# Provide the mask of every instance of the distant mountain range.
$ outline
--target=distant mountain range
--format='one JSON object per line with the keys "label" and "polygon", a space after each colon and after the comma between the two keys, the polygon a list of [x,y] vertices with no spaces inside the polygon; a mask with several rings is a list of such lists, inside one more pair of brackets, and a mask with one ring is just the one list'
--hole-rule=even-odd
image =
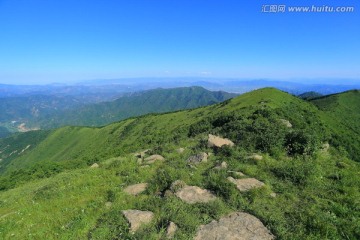
{"label": "distant mountain range", "polygon": [[230,78],[202,78],[181,77],[177,78],[130,78],[116,79],[92,80],[81,82],[74,84],[59,84],[37,85],[14,85],[0,84],[0,97],[40,95],[71,96],[88,103],[93,102],[98,102],[114,100],[125,93],[143,91],[158,88],[172,88],[183,87],[200,86],[213,91],[223,91],[241,94],[247,92],[257,89],[267,87],[274,87],[295,95],[298,95],[307,92],[315,91],[324,95],[342,92],[354,89],[360,89],[360,80],[332,80],[310,81],[306,80],[297,82],[291,81],[284,81],[260,79],[256,80],[245,80]]}
{"label": "distant mountain range", "polygon": [[88,104],[75,96],[37,95],[14,97],[0,98],[0,110],[2,113],[0,117],[0,137],[8,135],[10,132],[23,131],[34,129],[44,129],[54,128],[67,125],[90,126],[99,126],[107,124],[127,118],[150,113],[159,113],[199,107],[221,102],[237,95],[219,91],[213,92],[200,87],[182,87],[184,88],[162,89],[157,89],[139,92],[123,94],[123,96],[113,101]]}

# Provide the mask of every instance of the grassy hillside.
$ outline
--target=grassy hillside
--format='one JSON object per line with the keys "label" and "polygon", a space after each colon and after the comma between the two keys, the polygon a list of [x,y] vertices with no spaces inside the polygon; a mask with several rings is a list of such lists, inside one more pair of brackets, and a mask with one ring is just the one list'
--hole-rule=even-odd
{"label": "grassy hillside", "polygon": [[[0,238],[33,239],[164,239],[167,224],[173,220],[179,227],[174,239],[192,239],[198,227],[233,211],[245,211],[258,217],[278,239],[356,239],[360,237],[360,204],[360,165],[347,157],[344,145],[335,146],[331,144],[336,135],[328,122],[327,113],[321,111],[314,105],[275,89],[268,88],[251,92],[225,102],[206,107],[164,114],[153,114],[129,119],[100,128],[66,127],[47,132],[33,132],[32,134],[42,134],[33,148],[29,148],[16,158],[8,157],[8,150],[4,149],[0,185]],[[218,197],[214,202],[189,205],[181,201],[177,197],[164,195],[170,184],[179,178],[188,184],[208,189]],[[150,210],[156,215],[154,220],[134,234],[129,233],[128,224],[120,211],[126,209]],[[241,193],[226,178],[233,175],[233,171],[240,171],[265,183],[265,187]],[[149,154],[161,154],[166,160],[146,167],[139,165],[133,153],[150,148]],[[209,133],[229,138],[235,143],[235,147],[209,148],[206,143]],[[26,135],[0,140],[0,149],[18,144],[20,150],[32,142],[31,135]],[[138,196],[128,196],[123,190],[127,185],[146,181],[149,185],[146,191]],[[212,153],[208,162],[192,167],[186,161],[187,157],[200,152]],[[217,170],[213,168],[223,161],[227,161],[228,169]],[[262,161],[248,158],[254,153],[263,155]],[[99,164],[99,168],[88,168],[95,162]],[[175,150],[181,147],[186,151],[180,154]]]}
{"label": "grassy hillside", "polygon": [[311,100],[311,102],[317,106],[321,111],[321,115],[323,119],[327,122],[333,133],[332,144],[336,146],[345,148],[351,158],[355,160],[360,162],[360,120],[360,94],[359,90],[350,91],[318,98]]}

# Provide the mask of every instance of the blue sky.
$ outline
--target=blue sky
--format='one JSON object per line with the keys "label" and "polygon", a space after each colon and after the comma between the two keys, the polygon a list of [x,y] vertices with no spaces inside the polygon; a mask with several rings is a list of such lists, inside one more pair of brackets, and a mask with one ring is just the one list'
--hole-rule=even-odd
{"label": "blue sky", "polygon": [[[349,0],[315,0],[309,1],[287,0],[249,0],[243,1],[207,0],[57,0],[0,0],[0,83],[43,83],[80,81],[90,79],[133,77],[181,77],[185,76],[222,78],[227,77],[239,78],[296,79],[300,81],[311,81],[301,79],[332,78],[341,78],[360,79],[360,2]],[[283,4],[287,6],[353,6],[355,11],[351,13],[261,13],[263,4]]]}

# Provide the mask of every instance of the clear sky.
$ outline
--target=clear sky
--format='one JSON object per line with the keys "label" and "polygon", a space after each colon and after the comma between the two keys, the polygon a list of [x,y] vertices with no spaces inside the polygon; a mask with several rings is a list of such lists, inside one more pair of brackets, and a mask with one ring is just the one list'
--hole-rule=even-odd
{"label": "clear sky", "polygon": [[[222,0],[31,0],[0,0],[0,83],[43,83],[77,81],[92,79],[132,77],[171,77],[194,76],[248,78],[296,79],[311,78],[345,78],[360,79],[360,0],[313,0],[309,1],[291,0],[238,0],[234,1]],[[282,4],[288,6],[354,6],[354,12],[346,13],[290,13],[262,13],[263,4]]]}

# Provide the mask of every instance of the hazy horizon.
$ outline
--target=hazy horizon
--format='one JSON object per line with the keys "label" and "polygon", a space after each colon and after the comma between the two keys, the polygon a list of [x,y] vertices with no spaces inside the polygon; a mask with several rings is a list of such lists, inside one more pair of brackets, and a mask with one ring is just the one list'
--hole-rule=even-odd
{"label": "hazy horizon", "polygon": [[5,82],[0,82],[0,84],[9,85],[69,85],[69,86],[73,85],[102,84],[100,85],[115,84],[129,84],[148,83],[161,82],[168,83],[175,80],[180,82],[187,83],[205,82],[219,84],[225,84],[231,82],[257,82],[261,81],[268,82],[278,82],[299,84],[308,85],[360,85],[360,79],[332,78],[325,79],[323,78],[319,78],[311,79],[313,78],[301,79],[280,79],[258,78],[253,78],[255,79],[248,78],[206,77],[183,77],[138,77],[116,78],[90,79],[86,79],[74,81],[62,81],[46,82],[38,81],[16,82],[18,83],[3,81]]}

